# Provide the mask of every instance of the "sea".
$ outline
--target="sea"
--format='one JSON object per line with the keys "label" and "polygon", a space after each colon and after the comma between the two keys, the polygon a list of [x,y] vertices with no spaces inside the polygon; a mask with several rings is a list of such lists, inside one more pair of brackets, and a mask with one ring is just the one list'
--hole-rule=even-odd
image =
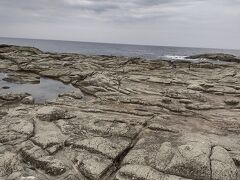
{"label": "sea", "polygon": [[4,44],[24,46],[28,46],[35,47],[45,52],[70,53],[78,53],[88,55],[107,55],[120,56],[135,57],[139,57],[151,60],[154,59],[177,60],[184,60],[187,56],[205,53],[226,53],[235,55],[240,57],[240,50],[228,49],[199,48],[187,47],[158,46],[140,45],[118,44],[104,43],[86,42],[72,41],[52,40],[30,39],[16,38],[12,38],[0,37],[0,44]]}

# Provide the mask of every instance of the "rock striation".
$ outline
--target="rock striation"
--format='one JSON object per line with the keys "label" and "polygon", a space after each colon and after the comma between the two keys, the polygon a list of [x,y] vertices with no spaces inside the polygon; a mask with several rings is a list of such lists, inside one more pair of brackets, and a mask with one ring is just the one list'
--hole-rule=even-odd
{"label": "rock striation", "polygon": [[[89,56],[77,54],[66,54],[44,53],[36,48],[0,45],[0,71],[10,74],[7,81],[18,83],[37,83],[40,77],[49,77],[75,86],[79,91],[60,94],[56,100],[49,100],[44,104],[35,104],[32,95],[25,93],[15,93],[5,94],[0,91],[0,179],[15,180],[23,179],[50,180],[156,180],[240,180],[240,64],[233,61],[225,64],[205,62],[194,63],[188,62],[172,62],[156,60],[151,61],[135,58],[108,56]],[[222,60],[218,55],[217,59]]]}

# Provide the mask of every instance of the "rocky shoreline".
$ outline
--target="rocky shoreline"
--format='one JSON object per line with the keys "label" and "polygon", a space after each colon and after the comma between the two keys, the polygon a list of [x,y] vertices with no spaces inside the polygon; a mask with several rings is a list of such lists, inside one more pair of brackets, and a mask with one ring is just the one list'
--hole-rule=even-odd
{"label": "rocky shoreline", "polygon": [[0,88],[0,179],[32,179],[43,180],[47,179],[78,180],[181,180],[189,179],[200,180],[240,180],[240,63],[235,61],[223,64],[206,62],[193,63],[189,62],[172,62],[155,60],[151,61],[137,58],[133,58],[109,56],[89,56],[77,54],[65,54],[45,53],[35,48],[0,45],[0,71],[11,75],[5,80],[17,83],[38,83],[40,77],[47,77],[72,85],[78,89],[77,91],[62,93],[56,100],[49,100],[44,104],[35,104],[31,94],[22,93],[2,94]]}

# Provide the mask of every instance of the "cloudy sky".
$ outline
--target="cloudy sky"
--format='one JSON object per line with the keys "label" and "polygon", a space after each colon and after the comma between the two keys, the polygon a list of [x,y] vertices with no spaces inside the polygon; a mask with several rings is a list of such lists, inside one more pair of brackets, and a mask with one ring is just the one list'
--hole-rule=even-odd
{"label": "cloudy sky", "polygon": [[52,39],[101,42],[122,43],[156,45],[189,46],[192,47],[204,47],[233,48],[240,49],[240,0],[0,0],[0,21],[1,25],[0,32],[0,36],[5,37],[22,37],[29,38]]}

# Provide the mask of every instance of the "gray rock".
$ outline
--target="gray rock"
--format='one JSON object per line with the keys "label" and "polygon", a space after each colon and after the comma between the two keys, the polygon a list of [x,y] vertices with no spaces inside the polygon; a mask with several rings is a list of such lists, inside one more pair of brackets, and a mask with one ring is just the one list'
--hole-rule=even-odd
{"label": "gray rock", "polygon": [[109,158],[114,159],[118,156],[122,154],[130,145],[130,142],[127,141],[123,139],[117,139],[113,141],[113,140],[108,139],[100,137],[94,137],[92,138],[86,139],[77,141],[72,144],[74,147],[84,149],[101,154],[106,156]]}
{"label": "gray rock", "polygon": [[46,77],[57,78],[58,78],[65,75],[69,74],[69,72],[63,69],[52,69],[50,70],[41,71],[40,74],[41,75]]}
{"label": "gray rock", "polygon": [[34,98],[32,96],[28,96],[24,98],[20,101],[24,104],[34,104]]}
{"label": "gray rock", "polygon": [[234,163],[234,162],[227,151],[224,148],[217,146],[213,148],[211,158],[210,156],[211,161],[212,171],[212,179],[215,180],[237,180],[237,169]]}
{"label": "gray rock", "polygon": [[232,62],[240,62],[240,59],[235,56],[230,54],[217,53],[215,54],[205,54],[195,55],[187,57],[189,59],[202,59],[200,58],[215,60],[223,61]]}
{"label": "gray rock", "polygon": [[63,147],[65,140],[66,142],[67,137],[61,133],[61,132],[57,127],[55,124],[43,121],[36,121],[35,126],[36,126],[35,131],[35,136],[31,138],[32,141],[43,149],[45,149],[51,154],[55,153],[56,152]]}
{"label": "gray rock", "polygon": [[235,165],[239,167],[240,165],[240,151],[230,151],[230,153],[229,151],[230,155],[235,163]]}
{"label": "gray rock", "polygon": [[10,89],[10,87],[8,86],[3,86],[2,89]]}
{"label": "gray rock", "polygon": [[187,180],[187,179],[180,177],[179,177],[172,175],[165,174],[154,169],[148,166],[136,165],[125,165],[127,166],[123,166],[118,172],[115,179],[118,180],[123,180],[136,179],[147,180],[158,180],[162,179],[167,180]]}
{"label": "gray rock", "polygon": [[40,83],[40,76],[32,73],[9,73],[8,72],[7,77],[3,78],[3,80],[8,82],[15,83],[19,83],[23,84],[27,83],[36,84]]}
{"label": "gray rock", "polygon": [[0,178],[3,177],[7,177],[13,173],[19,171],[23,170],[22,169],[21,165],[20,164],[20,160],[18,158],[17,154],[7,151],[5,151],[4,154],[0,154]]}
{"label": "gray rock", "polygon": [[191,84],[188,86],[188,90],[189,89],[197,91],[204,91],[204,88],[198,84]]}
{"label": "gray rock", "polygon": [[209,158],[211,149],[210,145],[206,143],[195,142],[197,143],[191,143],[184,145],[178,147],[171,161],[166,168],[165,171],[169,173],[170,174],[174,174],[182,177],[186,177],[194,179],[210,179],[211,175],[210,162]]}
{"label": "gray rock", "polygon": [[237,99],[225,99],[224,102],[228,105],[230,105],[235,106],[239,104],[239,100]]}
{"label": "gray rock", "polygon": [[102,157],[95,155],[91,155],[83,153],[81,153],[76,157],[77,163],[77,165],[80,171],[87,177],[91,179],[96,180],[100,179],[104,174],[108,172],[113,165],[113,161],[109,159],[105,159]]}
{"label": "gray rock", "polygon": [[64,119],[65,117],[66,111],[61,108],[54,107],[50,106],[44,106],[46,107],[42,107],[37,110],[37,118],[38,118],[43,121],[54,121],[60,119]]}
{"label": "gray rock", "polygon": [[67,92],[68,93],[59,94],[59,97],[63,97],[66,96],[71,97],[75,99],[81,99],[85,96],[84,95],[81,91],[80,89],[79,91]]}
{"label": "gray rock", "polygon": [[66,166],[59,160],[52,158],[54,157],[48,156],[44,156],[46,157],[42,157],[37,160],[42,163],[44,163],[42,164],[46,167],[43,167],[43,168],[47,174],[49,174],[53,176],[57,176],[62,174],[66,172]]}
{"label": "gray rock", "polygon": [[5,94],[0,94],[0,99],[7,101],[19,101],[23,99],[25,97],[29,96],[29,94],[25,93],[9,93]]}
{"label": "gray rock", "polygon": [[30,142],[27,142],[22,145],[23,147],[21,151],[21,154],[24,161],[25,162],[33,166],[34,167],[44,170],[47,174],[49,174],[53,176],[55,176],[63,174],[66,170],[66,165],[63,164],[60,160],[56,159],[52,156],[48,156],[46,152],[44,151],[39,147]]}

